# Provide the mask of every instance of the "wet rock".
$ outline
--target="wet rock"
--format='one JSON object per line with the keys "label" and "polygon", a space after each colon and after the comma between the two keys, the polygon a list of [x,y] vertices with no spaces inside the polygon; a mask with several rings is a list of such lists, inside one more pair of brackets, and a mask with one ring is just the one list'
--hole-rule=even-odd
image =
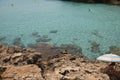
{"label": "wet rock", "polygon": [[37,44],[29,44],[28,47],[35,49],[37,51],[42,53],[42,57],[44,58],[48,57],[47,58],[51,56],[54,56],[61,53],[60,52],[57,48],[56,50],[56,47],[54,45],[50,45],[43,43],[39,44],[41,43]]}
{"label": "wet rock", "polygon": [[82,48],[79,46],[72,44],[61,44],[60,47],[57,47],[63,51],[64,50],[66,50],[70,52],[70,53],[77,54],[82,54]]}

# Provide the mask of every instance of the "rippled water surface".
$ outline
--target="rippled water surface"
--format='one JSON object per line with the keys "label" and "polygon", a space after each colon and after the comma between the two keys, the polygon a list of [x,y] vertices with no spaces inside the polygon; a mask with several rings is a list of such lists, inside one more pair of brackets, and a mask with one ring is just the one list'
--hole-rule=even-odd
{"label": "rippled water surface", "polygon": [[[20,37],[22,41],[23,44],[26,45],[30,43],[36,43],[36,37],[35,37],[31,34],[34,33],[38,32],[38,34],[47,37],[48,37],[52,40],[46,43],[59,45],[62,44],[75,44],[82,47],[83,51],[83,54],[89,57],[96,56],[97,56],[102,53],[104,53],[109,50],[109,46],[120,46],[120,6],[111,5],[99,4],[87,4],[62,1],[46,0],[0,0],[0,41],[2,43],[6,43],[10,45],[13,45],[13,41],[16,37]],[[89,50],[91,47],[91,42],[95,42],[100,45],[100,47],[99,45],[100,50],[99,54],[93,53]],[[51,30],[52,31],[54,32],[52,34]],[[1,38],[4,38],[4,40],[2,39]]]}

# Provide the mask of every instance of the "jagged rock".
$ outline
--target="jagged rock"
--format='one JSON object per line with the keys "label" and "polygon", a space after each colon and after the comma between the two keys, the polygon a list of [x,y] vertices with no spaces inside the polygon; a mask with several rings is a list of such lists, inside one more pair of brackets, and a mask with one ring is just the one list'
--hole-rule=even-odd
{"label": "jagged rock", "polygon": [[41,69],[35,65],[25,65],[23,66],[11,66],[9,69],[8,67],[4,73],[3,71],[3,74],[1,76],[3,80],[44,80],[41,74]]}
{"label": "jagged rock", "polygon": [[[10,64],[17,65],[32,64],[36,64],[37,60],[41,59],[41,57],[42,57],[40,52],[36,52],[32,49],[29,48],[27,49],[14,46],[15,47],[11,46],[12,47],[8,46],[2,46],[0,49],[1,51],[2,49],[2,53],[0,55],[0,64],[9,65]],[[31,60],[32,63],[30,63]]]}
{"label": "jagged rock", "polygon": [[[51,49],[56,52],[56,49],[52,46],[44,44],[44,49],[42,44],[42,46],[38,45],[39,46],[34,45],[35,48],[40,49],[41,53],[39,52],[31,52],[30,54],[29,49],[27,53],[27,49],[24,48],[20,49],[20,52],[14,53],[13,54],[7,53],[7,51],[9,47],[2,46],[0,49],[2,48],[2,53],[0,53],[1,58],[0,59],[0,63],[1,67],[0,68],[2,72],[0,75],[0,79],[1,78],[4,80],[40,80],[110,80],[108,75],[102,72],[101,70],[107,66],[107,63],[99,61],[91,61],[82,55],[64,54],[59,54],[51,56],[44,58],[42,58],[42,50],[45,51],[48,49],[49,52],[47,53],[51,53],[49,49]],[[120,64],[117,63],[116,66],[117,72],[120,73]],[[6,66],[6,70],[5,68],[4,72],[2,68],[5,66]],[[2,54],[5,52],[6,50],[6,54]]]}
{"label": "jagged rock", "polygon": [[61,44],[60,47],[57,47],[62,50],[66,50],[70,52],[70,53],[77,54],[82,54],[82,48],[81,47],[74,44]]}
{"label": "jagged rock", "polygon": [[51,56],[56,56],[54,55],[60,54],[60,51],[55,48],[55,46],[46,44],[44,43],[40,43],[42,44],[30,44],[27,46],[34,49],[38,52],[41,52],[42,53],[42,57],[45,58],[47,58]]}
{"label": "jagged rock", "polygon": [[15,52],[15,47],[9,47],[7,51],[7,52],[11,54]]}

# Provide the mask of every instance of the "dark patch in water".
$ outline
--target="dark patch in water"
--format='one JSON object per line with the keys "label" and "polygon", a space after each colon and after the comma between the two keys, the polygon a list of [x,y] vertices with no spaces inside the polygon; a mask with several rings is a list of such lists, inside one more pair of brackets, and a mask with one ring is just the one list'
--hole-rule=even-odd
{"label": "dark patch in water", "polygon": [[87,41],[91,44],[91,47],[90,51],[94,53],[100,53],[100,47],[99,49],[100,45],[101,44],[99,44],[95,41],[89,41],[91,40]]}
{"label": "dark patch in water", "polygon": [[49,35],[45,35],[38,37],[36,40],[36,42],[48,42],[52,40],[52,39],[47,36]]}
{"label": "dark patch in water", "polygon": [[96,37],[103,38],[103,36],[101,36],[101,34],[96,30],[95,30],[92,32],[90,33],[96,36]]}
{"label": "dark patch in water", "polygon": [[0,36],[0,41],[2,41],[6,39],[6,36]]}
{"label": "dark patch in water", "polygon": [[39,34],[39,32],[34,32],[33,31],[32,36],[38,36]]}
{"label": "dark patch in water", "polygon": [[59,31],[57,30],[51,30],[50,33],[57,33]]}
{"label": "dark patch in water", "polygon": [[13,40],[13,45],[23,47],[24,48],[26,46],[22,43],[21,38],[22,37],[18,37]]}

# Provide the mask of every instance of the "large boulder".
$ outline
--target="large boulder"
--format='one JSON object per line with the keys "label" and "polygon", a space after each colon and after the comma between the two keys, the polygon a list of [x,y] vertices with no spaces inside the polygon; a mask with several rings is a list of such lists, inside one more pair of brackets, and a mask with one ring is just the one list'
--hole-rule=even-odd
{"label": "large boulder", "polygon": [[22,66],[12,66],[8,68],[7,69],[4,73],[3,71],[3,74],[1,76],[3,80],[44,80],[41,73],[41,69],[39,68],[35,65],[26,65]]}

